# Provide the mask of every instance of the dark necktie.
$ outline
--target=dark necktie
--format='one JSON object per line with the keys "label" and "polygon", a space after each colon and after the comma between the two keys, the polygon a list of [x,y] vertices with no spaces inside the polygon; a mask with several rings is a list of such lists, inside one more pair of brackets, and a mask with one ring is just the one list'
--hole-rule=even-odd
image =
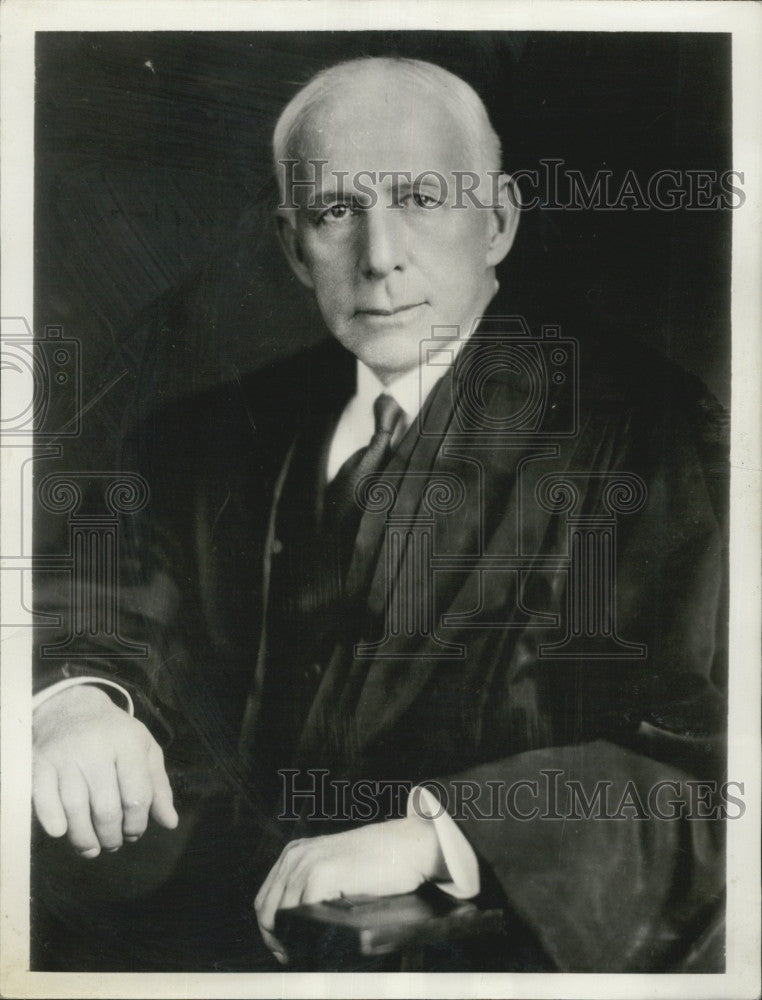
{"label": "dark necktie", "polygon": [[325,509],[327,520],[338,532],[345,544],[354,542],[362,512],[355,497],[355,488],[363,477],[384,468],[391,454],[391,443],[395,432],[406,423],[404,412],[394,399],[386,394],[380,394],[374,402],[375,429],[369,444],[349,457],[340,468],[336,476],[328,486],[325,495]]}

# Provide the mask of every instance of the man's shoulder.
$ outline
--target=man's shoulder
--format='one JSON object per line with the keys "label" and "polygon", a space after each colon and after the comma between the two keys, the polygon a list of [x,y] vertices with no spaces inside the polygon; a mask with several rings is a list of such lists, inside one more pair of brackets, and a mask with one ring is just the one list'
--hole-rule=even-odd
{"label": "man's shoulder", "polygon": [[579,339],[580,366],[579,393],[581,406],[589,410],[605,408],[619,410],[655,427],[667,427],[676,423],[684,423],[706,440],[724,440],[729,422],[726,410],[701,379],[638,338],[596,330]]}
{"label": "man's shoulder", "polygon": [[332,340],[324,340],[293,355],[276,358],[251,371],[208,388],[183,395],[154,409],[149,418],[150,423],[174,428],[189,427],[195,429],[224,430],[268,423],[288,424],[297,419],[304,409],[330,397],[347,373],[348,364],[345,351]]}
{"label": "man's shoulder", "polygon": [[333,340],[324,340],[291,356],[273,359],[254,370],[215,386],[181,396],[157,407],[132,432],[129,445],[143,455],[151,456],[152,463],[193,464],[201,460],[207,463],[224,462],[233,454],[272,444],[291,433],[317,408],[328,403],[350,376],[352,358]]}
{"label": "man's shoulder", "polygon": [[524,324],[524,335],[518,337],[515,330],[506,332],[478,331],[469,350],[464,350],[456,367],[456,381],[465,406],[478,406],[487,382],[497,390],[489,395],[497,416],[514,418],[543,413],[543,430],[549,433],[577,413],[581,426],[591,420],[590,427],[600,427],[602,422],[630,429],[631,434],[664,434],[669,427],[680,425],[693,430],[698,436],[721,441],[726,434],[728,421],[725,410],[701,379],[665,356],[647,342],[621,330],[588,323],[531,334]]}
{"label": "man's shoulder", "polygon": [[580,383],[581,410],[598,417],[590,426],[614,426],[627,441],[628,460],[645,469],[663,468],[691,470],[701,474],[718,521],[725,523],[729,469],[729,414],[700,378],[637,339],[613,336],[609,338],[592,338],[580,346],[585,362]]}

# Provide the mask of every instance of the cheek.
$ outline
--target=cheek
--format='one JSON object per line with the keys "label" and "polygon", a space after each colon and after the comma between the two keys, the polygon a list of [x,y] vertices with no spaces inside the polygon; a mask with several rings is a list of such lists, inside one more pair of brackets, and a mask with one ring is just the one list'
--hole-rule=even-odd
{"label": "cheek", "polygon": [[489,239],[488,227],[485,219],[475,214],[477,210],[465,210],[451,209],[441,220],[440,224],[431,227],[421,244],[424,250],[439,261],[441,266],[452,274],[472,273],[486,268],[486,258]]}
{"label": "cheek", "polygon": [[319,297],[322,289],[335,291],[351,284],[353,272],[352,256],[347,247],[339,244],[329,246],[322,245],[316,249],[310,248],[307,257],[310,273],[314,283],[316,291]]}
{"label": "cheek", "polygon": [[450,244],[440,244],[436,252],[436,260],[432,259],[429,273],[441,291],[448,299],[461,298],[465,290],[474,289],[484,278],[486,270],[485,262],[473,249],[469,249],[465,243],[454,242]]}

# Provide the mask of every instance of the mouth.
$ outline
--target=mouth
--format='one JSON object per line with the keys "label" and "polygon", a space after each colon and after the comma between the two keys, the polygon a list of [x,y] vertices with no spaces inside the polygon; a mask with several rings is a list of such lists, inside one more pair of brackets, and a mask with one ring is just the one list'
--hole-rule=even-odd
{"label": "mouth", "polygon": [[387,319],[405,314],[426,305],[425,301],[408,304],[391,309],[369,308],[355,310],[355,315],[366,317],[370,317],[383,318]]}

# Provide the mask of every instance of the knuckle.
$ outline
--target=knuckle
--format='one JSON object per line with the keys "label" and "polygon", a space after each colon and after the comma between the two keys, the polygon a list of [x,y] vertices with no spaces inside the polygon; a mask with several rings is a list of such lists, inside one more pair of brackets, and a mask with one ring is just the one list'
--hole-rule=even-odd
{"label": "knuckle", "polygon": [[309,842],[306,838],[299,838],[288,843],[282,852],[284,856],[304,853],[304,852]]}
{"label": "knuckle", "polygon": [[120,721],[120,728],[123,736],[142,745],[153,739],[150,732],[142,721],[123,712]]}
{"label": "knuckle", "polygon": [[146,791],[139,794],[132,795],[123,800],[122,804],[124,811],[131,814],[140,813],[147,811],[151,803],[151,798]]}
{"label": "knuckle", "polygon": [[124,721],[129,728],[137,734],[147,743],[154,742],[151,734],[146,725],[140,720],[130,716],[127,716]]}
{"label": "knuckle", "polygon": [[144,810],[125,810],[123,818],[123,827],[125,832],[130,834],[139,835],[143,833],[147,828],[148,816],[148,809]]}
{"label": "knuckle", "polygon": [[94,821],[99,825],[107,826],[122,822],[122,812],[121,808],[111,805],[107,806],[94,806],[92,811]]}
{"label": "knuckle", "polygon": [[64,810],[68,813],[80,813],[85,811],[89,812],[90,802],[87,790],[71,789],[64,789],[61,794],[61,799]]}
{"label": "knuckle", "polygon": [[104,750],[111,754],[112,731],[89,730],[76,736],[71,742],[71,755],[75,758],[82,761],[98,761],[104,757]]}

